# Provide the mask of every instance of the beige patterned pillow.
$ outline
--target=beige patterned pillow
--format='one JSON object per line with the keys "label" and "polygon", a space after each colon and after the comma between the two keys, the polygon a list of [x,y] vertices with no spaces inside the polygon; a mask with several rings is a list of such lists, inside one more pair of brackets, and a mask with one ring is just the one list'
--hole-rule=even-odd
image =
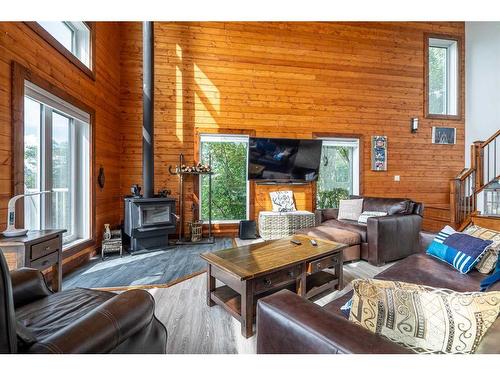
{"label": "beige patterned pillow", "polygon": [[473,353],[486,332],[496,319],[500,311],[500,292],[482,292],[460,293],[445,289],[441,289],[400,282],[377,280],[366,280],[358,279],[353,281],[354,294],[349,319],[374,333],[379,334],[418,353]]}
{"label": "beige patterned pillow", "polygon": [[487,274],[494,270],[496,266],[500,249],[500,232],[486,228],[480,227],[481,226],[472,225],[464,230],[463,233],[485,240],[492,240],[493,244],[489,246],[489,247],[485,254],[481,258],[475,267],[479,272]]}

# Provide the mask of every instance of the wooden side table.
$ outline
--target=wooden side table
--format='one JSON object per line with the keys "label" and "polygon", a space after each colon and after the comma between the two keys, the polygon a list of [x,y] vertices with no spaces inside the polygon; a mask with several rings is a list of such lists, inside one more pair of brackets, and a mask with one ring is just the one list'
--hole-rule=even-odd
{"label": "wooden side table", "polygon": [[52,285],[52,289],[56,292],[62,290],[62,237],[66,230],[60,229],[58,230],[39,230],[29,231],[25,236],[17,237],[9,237],[0,236],[0,249],[4,254],[10,269],[12,270],[24,267],[36,268],[42,271],[51,267],[53,272]]}

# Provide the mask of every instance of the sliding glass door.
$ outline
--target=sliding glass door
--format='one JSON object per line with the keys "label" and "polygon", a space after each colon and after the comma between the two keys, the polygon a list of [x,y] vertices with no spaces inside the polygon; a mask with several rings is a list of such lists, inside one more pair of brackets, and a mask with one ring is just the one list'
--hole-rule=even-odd
{"label": "sliding glass door", "polygon": [[344,199],[353,194],[359,194],[359,139],[337,138],[333,139],[324,139],[323,143],[319,176],[317,184],[317,208],[337,208],[340,199]]}

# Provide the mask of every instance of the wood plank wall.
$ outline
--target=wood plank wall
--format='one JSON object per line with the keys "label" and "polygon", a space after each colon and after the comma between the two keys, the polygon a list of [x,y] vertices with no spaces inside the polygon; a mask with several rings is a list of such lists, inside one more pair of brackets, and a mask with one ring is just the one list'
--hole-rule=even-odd
{"label": "wood plank wall", "polygon": [[[361,134],[364,147],[362,189],[365,195],[388,197],[406,196],[429,205],[446,206],[449,202],[449,179],[462,169],[464,161],[464,121],[428,120],[424,118],[424,32],[431,32],[464,36],[464,23],[267,23],[155,23],[155,122],[156,188],[167,187],[177,194],[177,179],[167,174],[167,165],[176,164],[180,151],[191,161],[197,158],[194,139],[198,129],[242,129],[260,136],[311,138],[313,133]],[[124,22],[121,26],[122,44],[120,59],[122,65],[121,100],[123,145],[121,171],[122,193],[127,193],[131,184],[141,182],[141,24]],[[388,172],[370,172],[370,139],[372,135],[388,135]],[[451,146],[431,145],[431,128],[434,124],[457,127],[457,144]],[[254,215],[269,206],[267,199],[268,187],[255,186]],[[312,207],[312,188],[298,187],[299,207],[308,209]],[[420,129],[415,135],[410,132],[411,117],[420,117]],[[193,184],[187,184],[188,196],[185,212],[190,212]],[[401,175],[401,181],[395,183],[393,175]]]}
{"label": "wood plank wall", "polygon": [[[7,203],[12,194],[11,108],[11,62],[17,61],[43,78],[63,89],[76,98],[96,110],[95,126],[96,136],[96,173],[102,165],[106,175],[106,183],[104,189],[96,188],[96,211],[97,241],[99,245],[104,223],[119,224],[121,216],[120,209],[120,160],[121,150],[120,127],[120,104],[119,100],[120,88],[120,26],[116,23],[96,23],[96,52],[95,81],[91,79],[48,44],[23,23],[17,22],[0,22],[0,229],[6,225]],[[88,255],[95,247],[81,251],[80,255]],[[74,260],[75,256],[65,261]]]}

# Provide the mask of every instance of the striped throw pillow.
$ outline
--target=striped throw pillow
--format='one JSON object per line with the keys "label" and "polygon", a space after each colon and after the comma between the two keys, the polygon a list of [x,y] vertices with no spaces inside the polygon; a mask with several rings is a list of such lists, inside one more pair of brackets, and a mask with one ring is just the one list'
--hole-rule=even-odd
{"label": "striped throw pillow", "polygon": [[446,262],[451,265],[461,273],[465,274],[469,272],[488,249],[493,242],[490,240],[485,240],[454,231],[451,227],[447,226],[437,234],[434,240],[429,246],[427,250],[427,254],[435,257]]}

